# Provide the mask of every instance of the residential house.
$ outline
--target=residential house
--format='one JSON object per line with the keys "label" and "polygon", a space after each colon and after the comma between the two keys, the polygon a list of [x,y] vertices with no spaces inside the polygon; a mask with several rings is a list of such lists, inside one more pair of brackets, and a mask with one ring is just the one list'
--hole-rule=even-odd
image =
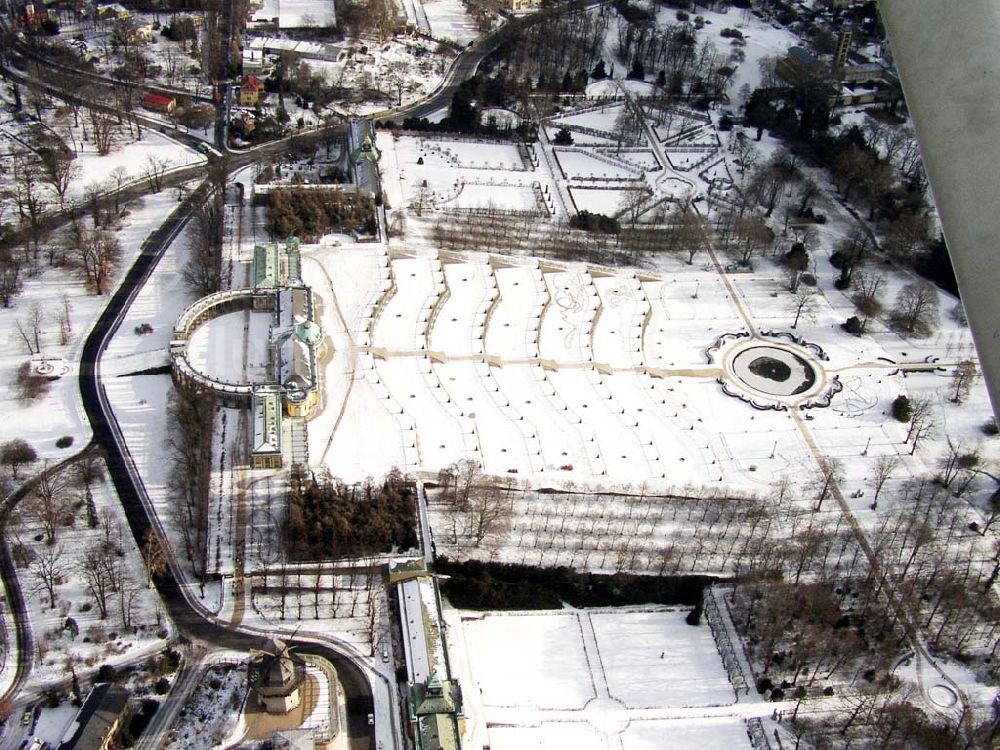
{"label": "residential house", "polygon": [[124,690],[108,683],[100,683],[93,688],[74,719],[73,734],[60,744],[58,750],[107,750],[117,745],[118,736],[122,727],[132,715],[132,708],[129,694]]}
{"label": "residential house", "polygon": [[172,113],[176,107],[176,98],[159,94],[148,92],[142,97],[142,103],[145,108],[155,112]]}
{"label": "residential house", "polygon": [[264,84],[257,76],[250,74],[243,77],[241,81],[240,90],[240,106],[255,106],[259,103],[261,95],[264,90]]}

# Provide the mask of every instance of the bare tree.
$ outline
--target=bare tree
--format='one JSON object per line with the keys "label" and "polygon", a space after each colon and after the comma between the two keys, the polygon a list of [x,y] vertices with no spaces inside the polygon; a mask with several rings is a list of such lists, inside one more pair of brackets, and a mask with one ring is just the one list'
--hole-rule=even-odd
{"label": "bare tree", "polygon": [[168,164],[165,158],[151,154],[147,158],[146,166],[144,174],[149,184],[150,188],[153,192],[159,192],[162,187],[162,180]]}
{"label": "bare tree", "polygon": [[911,456],[915,453],[920,442],[931,435],[937,427],[937,423],[933,410],[933,402],[931,398],[924,396],[910,399],[911,416],[908,431],[904,442],[912,441]]}
{"label": "bare tree", "polygon": [[66,524],[71,517],[71,499],[68,492],[68,482],[62,473],[52,473],[45,468],[40,475],[33,492],[24,502],[25,509],[43,528],[46,545],[51,546],[55,544],[59,527]]}
{"label": "bare tree", "polygon": [[153,580],[167,570],[167,552],[161,537],[150,527],[145,533],[142,552],[147,574],[147,585],[152,586]]}
{"label": "bare tree", "polygon": [[61,149],[43,149],[39,152],[41,159],[42,173],[50,186],[56,194],[61,208],[65,208],[65,197],[71,183],[81,172],[80,166],[76,163],[74,155]]}
{"label": "bare tree", "polygon": [[122,190],[129,177],[128,171],[124,166],[120,165],[111,171],[109,178],[109,183],[113,186],[114,196],[114,210],[117,215],[120,211]]}
{"label": "bare tree", "polygon": [[799,286],[789,300],[788,305],[789,312],[795,316],[790,327],[794,330],[801,318],[805,318],[808,322],[814,320],[818,300],[816,291],[810,287]]}
{"label": "bare tree", "polygon": [[117,268],[121,255],[121,247],[117,236],[111,232],[99,229],[90,230],[82,229],[79,234],[79,238],[71,252],[74,264],[83,274],[89,288],[97,295],[103,295],[106,291],[106,284]]}
{"label": "bare tree", "polygon": [[421,217],[426,207],[432,205],[433,190],[428,185],[427,181],[423,180],[418,187],[410,206],[416,216]]}
{"label": "bare tree", "polygon": [[86,586],[99,610],[101,619],[107,619],[110,599],[116,586],[116,570],[118,563],[114,558],[110,558],[107,550],[98,548],[88,550],[79,561],[79,569]]}
{"label": "bare tree", "polygon": [[819,460],[819,476],[816,481],[817,491],[817,502],[816,511],[820,511],[825,500],[833,486],[841,480],[842,476],[842,465],[839,459],[833,458],[825,457]]}
{"label": "bare tree", "polygon": [[898,294],[892,314],[893,323],[906,332],[925,336],[929,334],[937,320],[939,300],[937,290],[927,281],[915,281],[905,284]]}
{"label": "bare tree", "polygon": [[852,298],[858,310],[864,317],[862,324],[862,330],[866,327],[870,318],[879,315],[882,309],[882,304],[879,298],[881,288],[885,280],[884,274],[871,270],[865,269],[852,274],[852,279],[856,292]]}
{"label": "bare tree", "polygon": [[117,595],[122,626],[127,629],[132,629],[133,613],[135,603],[141,593],[142,588],[129,574],[124,564],[117,564],[114,569],[115,578],[114,587]]}
{"label": "bare tree", "polygon": [[56,587],[62,582],[67,570],[64,561],[64,555],[62,546],[48,546],[41,551],[28,567],[35,581],[34,593],[44,592],[48,596],[50,609],[55,609],[57,597]]}
{"label": "bare tree", "polygon": [[70,342],[73,330],[72,323],[72,305],[69,295],[63,293],[59,318],[60,344],[65,346]]}
{"label": "bare tree", "polygon": [[17,481],[20,469],[33,463],[38,460],[37,452],[28,442],[20,438],[15,438],[0,445],[0,464],[8,468],[12,479]]}
{"label": "bare tree", "polygon": [[953,373],[952,378],[952,386],[953,388],[951,400],[954,403],[959,404],[963,403],[968,396],[978,374],[977,366],[974,360],[968,359],[958,363]]}
{"label": "bare tree", "polygon": [[15,321],[15,327],[29,354],[35,354],[40,353],[41,349],[40,342],[44,320],[44,316],[40,304],[34,303],[30,309],[26,317]]}
{"label": "bare tree", "polygon": [[873,468],[873,478],[872,480],[875,492],[871,506],[874,510],[877,506],[878,498],[884,486],[898,467],[901,462],[897,454],[889,454],[878,457],[875,462]]}
{"label": "bare tree", "polygon": [[110,153],[114,144],[114,137],[117,131],[117,125],[113,116],[104,112],[93,109],[89,110],[91,126],[91,135],[98,154],[104,156]]}

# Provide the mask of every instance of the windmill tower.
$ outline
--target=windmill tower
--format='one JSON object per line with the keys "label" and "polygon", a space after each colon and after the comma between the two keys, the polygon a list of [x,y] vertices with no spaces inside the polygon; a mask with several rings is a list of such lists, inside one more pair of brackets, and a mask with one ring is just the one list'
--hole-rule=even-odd
{"label": "windmill tower", "polygon": [[268,714],[285,714],[299,706],[301,700],[300,689],[305,679],[305,662],[282,640],[275,638],[266,640],[261,649],[252,649],[248,672],[248,683]]}

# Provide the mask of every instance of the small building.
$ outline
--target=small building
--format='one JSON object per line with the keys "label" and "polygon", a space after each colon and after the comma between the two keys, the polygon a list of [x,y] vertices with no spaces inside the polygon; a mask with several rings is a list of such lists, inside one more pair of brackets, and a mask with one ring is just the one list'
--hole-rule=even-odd
{"label": "small building", "polygon": [[253,431],[253,442],[251,448],[251,463],[254,468],[280,468],[283,462],[282,449],[282,410],[280,390],[276,387],[263,386],[254,390],[252,401]]}
{"label": "small building", "polygon": [[154,28],[152,22],[146,22],[148,23],[135,24],[133,28],[134,34],[136,39],[141,42],[148,43],[152,42],[155,34]]}
{"label": "small building", "polygon": [[123,20],[127,19],[131,17],[131,12],[119,3],[109,3],[105,4],[100,4],[96,6],[96,15],[99,20],[112,20],[116,19]]}
{"label": "small building", "polygon": [[818,58],[811,52],[803,47],[793,46],[788,51],[785,57],[778,61],[776,71],[779,76],[793,86],[815,79],[828,77],[830,72],[828,64]]}
{"label": "small building", "polygon": [[102,683],[93,687],[77,714],[58,750],[106,750],[116,746],[120,729],[133,713],[129,694],[124,690],[108,683]]}
{"label": "small building", "polygon": [[302,658],[293,652],[285,642],[279,639],[269,639],[261,649],[252,651],[248,672],[248,683],[267,713],[276,714],[288,713],[299,705],[301,700],[300,689],[305,679],[305,664]]}
{"label": "small building", "polygon": [[257,245],[254,249],[253,274],[253,286],[255,291],[267,293],[268,300],[261,299],[260,304],[254,304],[255,309],[274,309],[274,298],[273,293],[277,288],[301,284],[300,240],[296,237],[291,237],[285,242],[284,254],[280,251],[277,244]]}
{"label": "small building", "polygon": [[[396,578],[400,622],[407,667],[407,706],[409,718],[408,730],[417,750],[459,750],[464,729],[464,718],[461,689],[458,681],[451,678],[436,580],[423,570],[404,572]],[[395,577],[390,572],[390,582]]]}
{"label": "small building", "polygon": [[167,113],[172,113],[176,107],[176,98],[151,92],[147,92],[142,99],[143,106],[152,111]]}
{"label": "small building", "polygon": [[281,30],[305,28],[334,28],[337,22],[335,4],[334,0],[257,0],[251,10],[249,27],[267,27]]}
{"label": "small building", "polygon": [[274,732],[272,736],[271,743],[273,750],[315,750],[316,745],[312,730],[299,728],[301,729],[287,729]]}
{"label": "small building", "polygon": [[15,21],[17,28],[24,29],[34,30],[38,28],[50,18],[47,9],[41,4],[28,3],[22,6],[19,12],[16,14]]}
{"label": "small building", "polygon": [[243,77],[241,81],[240,90],[240,106],[255,106],[259,103],[261,95],[264,90],[264,84],[257,76],[250,74]]}
{"label": "small building", "polygon": [[459,750],[464,721],[461,692],[458,683],[440,679],[433,672],[424,683],[410,684],[408,706],[409,704],[411,730],[417,750]]}

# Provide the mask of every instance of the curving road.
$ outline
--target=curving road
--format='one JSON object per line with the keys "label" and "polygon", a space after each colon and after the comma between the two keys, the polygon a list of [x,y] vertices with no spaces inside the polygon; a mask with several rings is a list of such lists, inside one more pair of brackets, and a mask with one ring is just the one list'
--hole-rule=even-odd
{"label": "curving road", "polygon": [[[149,278],[168,247],[210,191],[206,179],[175,208],[160,227],[150,235],[91,330],[83,346],[79,371],[79,382],[84,408],[94,434],[89,448],[100,447],[105,453],[108,468],[132,535],[141,549],[147,531],[157,525],[144,499],[144,488],[131,460],[101,384],[99,360],[134,299]],[[448,104],[461,83],[475,74],[482,61],[515,33],[555,16],[598,6],[605,0],[577,1],[514,20],[479,39],[456,58],[440,86],[425,100],[374,116],[381,119],[427,116]],[[227,628],[196,607],[186,597],[183,582],[171,559],[167,572],[155,581],[159,593],[178,630],[189,638],[223,648],[244,650],[259,645],[264,636]],[[375,733],[366,720],[374,705],[372,689],[366,676],[350,656],[321,643],[301,637],[292,641],[300,649],[326,657],[336,668],[346,696],[348,721],[347,731],[351,747],[375,747]],[[5,541],[0,537],[0,575],[8,585],[8,602],[15,620],[19,659],[13,687],[6,695],[13,696],[30,671],[33,654],[31,635],[17,578]],[[329,139],[331,133],[346,139],[347,125],[336,123],[244,150],[225,149],[225,156],[209,155],[210,162],[220,162],[227,172],[249,165],[293,147]],[[115,108],[60,87],[59,82],[32,80],[63,99],[110,112]],[[153,119],[137,115],[144,125],[163,132],[193,148],[204,141]],[[174,171],[165,184],[177,184],[205,174],[204,164]],[[10,65],[0,65],[3,76],[24,81],[31,76]],[[139,182],[121,193],[131,200],[152,190]],[[93,86],[111,87],[114,83],[95,74],[85,76]],[[55,225],[72,218],[72,210],[48,218]],[[230,90],[226,85],[219,113],[227,109]]]}
{"label": "curving road", "polygon": [[[202,183],[170,215],[163,224],[146,239],[137,258],[108,302],[84,343],[80,365],[79,381],[84,408],[93,430],[93,444],[104,450],[110,476],[122,505],[128,525],[140,549],[147,530],[154,527],[136,476],[126,455],[100,380],[99,358],[120,324],[132,301],[146,282],[166,250],[208,192],[207,183]],[[225,648],[244,650],[261,645],[262,636],[229,629],[208,619],[188,601],[173,568],[154,582],[177,629],[190,638]],[[367,723],[367,715],[372,709],[371,689],[365,676],[350,658],[324,645],[299,639],[293,642],[304,650],[320,654],[334,664],[347,696],[348,736],[355,740],[373,740],[372,732]]]}

